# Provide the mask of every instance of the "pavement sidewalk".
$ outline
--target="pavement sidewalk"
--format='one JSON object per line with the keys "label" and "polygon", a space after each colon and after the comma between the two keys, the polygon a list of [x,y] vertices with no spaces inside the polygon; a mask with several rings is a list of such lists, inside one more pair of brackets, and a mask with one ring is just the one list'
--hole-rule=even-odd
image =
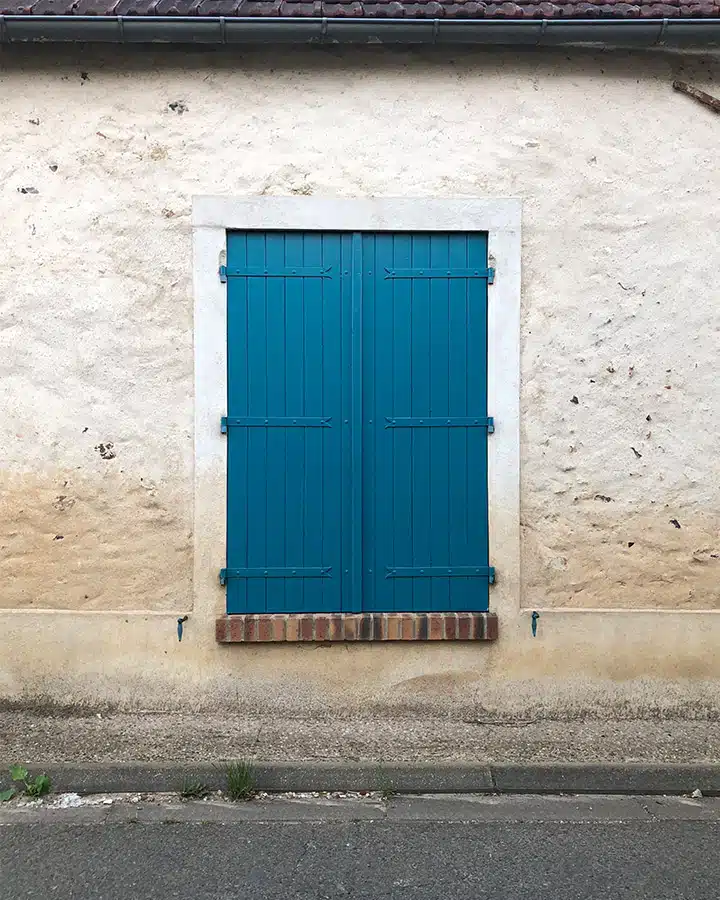
{"label": "pavement sidewalk", "polygon": [[0,774],[14,761],[44,768],[53,776],[56,789],[88,793],[96,791],[176,791],[184,777],[197,777],[211,785],[222,785],[222,760],[254,759],[259,790],[388,790],[410,792],[531,792],[684,793],[699,789],[705,794],[720,794],[720,722],[704,720],[527,720],[469,719],[465,721],[403,717],[380,721],[366,719],[316,720],[246,717],[235,714],[157,713],[35,712],[8,709],[0,713]]}

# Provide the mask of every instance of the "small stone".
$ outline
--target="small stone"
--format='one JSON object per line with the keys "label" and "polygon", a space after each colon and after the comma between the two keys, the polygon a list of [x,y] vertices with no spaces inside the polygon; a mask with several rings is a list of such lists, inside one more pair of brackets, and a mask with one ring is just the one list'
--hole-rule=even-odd
{"label": "small stone", "polygon": [[696,789],[692,792],[691,797],[694,799],[701,799],[703,798],[703,794],[701,790],[700,789]]}

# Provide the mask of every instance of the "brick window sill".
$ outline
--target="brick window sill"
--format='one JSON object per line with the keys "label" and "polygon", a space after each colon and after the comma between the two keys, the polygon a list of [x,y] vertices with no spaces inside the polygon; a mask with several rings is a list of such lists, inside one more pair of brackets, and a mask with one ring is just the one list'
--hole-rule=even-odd
{"label": "brick window sill", "polygon": [[216,638],[219,643],[385,641],[495,641],[498,636],[498,620],[496,614],[487,612],[461,612],[457,613],[391,613],[357,614],[241,614],[220,616],[216,622]]}

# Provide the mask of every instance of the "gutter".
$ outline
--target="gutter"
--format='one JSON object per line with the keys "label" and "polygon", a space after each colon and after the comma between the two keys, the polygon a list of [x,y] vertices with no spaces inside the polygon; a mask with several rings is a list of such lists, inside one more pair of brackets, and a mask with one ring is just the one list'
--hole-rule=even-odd
{"label": "gutter", "polygon": [[70,16],[0,15],[0,43],[47,42],[93,42],[126,44],[169,43],[214,45],[231,44],[411,44],[533,46],[545,47],[579,45],[610,48],[635,48],[662,47],[680,49],[720,47],[720,18],[606,19],[533,19],[529,20],[467,19],[284,18],[256,17]]}

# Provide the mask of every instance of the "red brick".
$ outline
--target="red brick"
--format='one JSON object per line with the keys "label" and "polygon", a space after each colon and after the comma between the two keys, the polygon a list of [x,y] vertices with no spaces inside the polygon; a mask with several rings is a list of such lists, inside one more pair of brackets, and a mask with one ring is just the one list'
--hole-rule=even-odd
{"label": "red brick", "polygon": [[374,618],[373,614],[364,614],[360,616],[359,633],[359,639],[363,641],[371,641],[374,637]]}
{"label": "red brick", "polygon": [[445,640],[456,640],[457,638],[458,615],[454,613],[447,613],[443,615],[444,621],[444,636]]}
{"label": "red brick", "polygon": [[272,640],[276,642],[284,642],[286,638],[286,623],[287,617],[283,615],[277,615],[273,617]]}
{"label": "red brick", "polygon": [[415,616],[411,614],[403,614],[401,618],[401,628],[402,640],[414,640],[415,636]]}
{"label": "red brick", "polygon": [[299,640],[299,617],[296,615],[290,615],[287,617],[286,628],[286,641],[293,642]]}
{"label": "red brick", "polygon": [[498,639],[499,631],[499,626],[497,614],[490,614],[486,614],[486,620],[485,639],[489,641],[493,641]]}
{"label": "red brick", "polygon": [[325,641],[329,639],[330,627],[329,616],[320,614],[315,616],[315,639],[318,641]]}
{"label": "red brick", "polygon": [[229,640],[232,642],[240,642],[245,639],[244,616],[229,616],[230,631]]}
{"label": "red brick", "polygon": [[227,618],[223,616],[216,619],[216,642],[227,642],[228,638],[228,622]]}
{"label": "red brick", "polygon": [[457,639],[460,640],[470,640],[472,636],[472,619],[470,615],[465,613],[458,614]]}
{"label": "red brick", "polygon": [[426,616],[427,622],[427,638],[430,640],[442,640],[444,637],[444,624],[442,614],[431,613]]}
{"label": "red brick", "polygon": [[299,627],[299,638],[303,641],[310,641],[314,640],[314,617],[311,615],[306,615],[301,617],[300,616]]}
{"label": "red brick", "polygon": [[415,631],[414,640],[427,640],[429,627],[428,618],[427,614],[415,614]]}
{"label": "red brick", "polygon": [[245,627],[244,640],[247,642],[256,642],[258,638],[258,617],[253,615],[244,616],[244,629]]}
{"label": "red brick", "polygon": [[329,626],[328,639],[334,641],[340,641],[344,640],[344,617],[341,615],[333,615],[328,617],[329,621]]}
{"label": "red brick", "polygon": [[402,639],[402,617],[396,614],[387,614],[385,617],[385,628],[386,640],[395,641]]}
{"label": "red brick", "polygon": [[359,640],[359,629],[360,621],[359,623],[360,616],[352,615],[346,615],[344,622],[344,640],[348,641]]}
{"label": "red brick", "polygon": [[269,616],[260,616],[259,618],[257,632],[257,640],[261,642],[269,642],[273,640],[273,618]]}

